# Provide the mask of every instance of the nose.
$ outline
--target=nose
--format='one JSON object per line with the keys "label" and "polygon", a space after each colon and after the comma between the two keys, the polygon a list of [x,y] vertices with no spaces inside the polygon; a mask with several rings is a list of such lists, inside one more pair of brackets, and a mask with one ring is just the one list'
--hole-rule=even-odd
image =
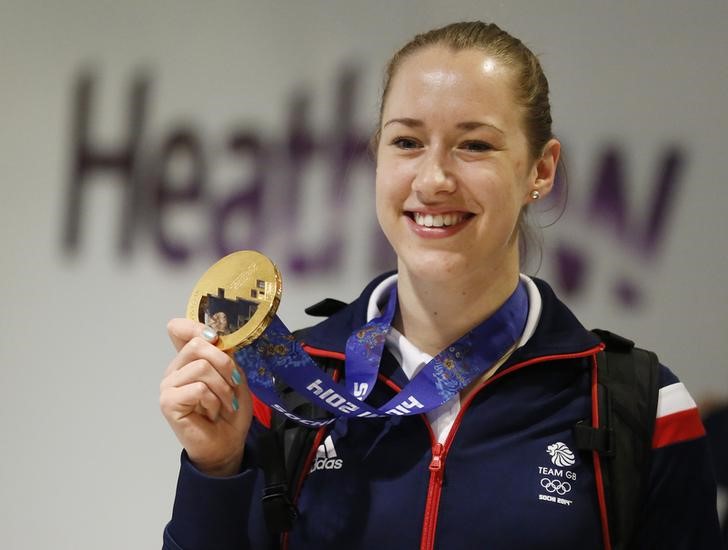
{"label": "nose", "polygon": [[438,194],[447,194],[452,193],[455,189],[455,181],[447,166],[447,162],[443,155],[434,150],[423,156],[423,157],[412,185],[413,189],[421,200],[427,200],[432,198],[436,198]]}

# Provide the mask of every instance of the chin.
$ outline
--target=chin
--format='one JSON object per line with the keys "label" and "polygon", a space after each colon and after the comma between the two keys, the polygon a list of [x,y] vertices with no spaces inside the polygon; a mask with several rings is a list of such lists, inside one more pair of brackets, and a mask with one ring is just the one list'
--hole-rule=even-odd
{"label": "chin", "polygon": [[469,263],[460,255],[446,251],[412,251],[408,254],[400,255],[398,264],[399,272],[408,274],[409,278],[436,283],[442,283],[447,282],[469,271]]}

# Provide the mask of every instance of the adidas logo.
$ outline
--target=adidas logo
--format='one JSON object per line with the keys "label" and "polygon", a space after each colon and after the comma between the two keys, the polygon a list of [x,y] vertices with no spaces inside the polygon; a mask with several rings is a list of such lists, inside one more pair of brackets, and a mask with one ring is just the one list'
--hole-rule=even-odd
{"label": "adidas logo", "polygon": [[337,458],[337,454],[333,444],[332,435],[328,435],[323,442],[317,449],[315,458],[309,473],[312,473],[318,470],[337,470],[341,469],[343,465],[343,461],[341,458]]}

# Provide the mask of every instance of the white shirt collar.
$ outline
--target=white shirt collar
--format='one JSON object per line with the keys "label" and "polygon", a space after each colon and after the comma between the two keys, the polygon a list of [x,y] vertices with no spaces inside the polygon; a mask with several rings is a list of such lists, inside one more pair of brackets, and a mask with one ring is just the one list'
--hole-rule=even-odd
{"label": "white shirt collar", "polygon": [[[395,357],[407,375],[410,379],[433,357],[421,351],[393,327],[389,333],[386,340],[387,348]],[[529,310],[524,330],[519,340],[518,347],[525,345],[532,335],[538,323],[542,307],[542,302],[539,291],[532,279],[522,273],[519,278],[525,284],[529,300]],[[369,300],[367,312],[367,322],[380,315],[382,310],[385,305],[391,289],[397,282],[397,274],[393,274],[382,281],[374,288]]]}

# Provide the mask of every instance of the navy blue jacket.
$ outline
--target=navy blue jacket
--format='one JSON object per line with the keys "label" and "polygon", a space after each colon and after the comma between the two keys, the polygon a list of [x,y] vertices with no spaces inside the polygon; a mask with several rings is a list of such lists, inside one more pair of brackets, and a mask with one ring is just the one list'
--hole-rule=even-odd
{"label": "navy blue jacket", "polygon": [[[532,337],[463,406],[444,446],[435,441],[425,415],[381,419],[337,420],[329,430],[321,430],[310,454],[297,504],[300,514],[292,531],[282,541],[267,533],[261,507],[262,473],[256,466],[255,431],[263,428],[257,423],[251,433],[241,474],[229,478],[215,479],[199,473],[183,455],[172,519],[164,532],[165,550],[314,549],[461,549],[518,550],[553,548],[561,550],[605,548],[592,458],[576,452],[571,429],[580,420],[591,421],[591,372],[600,343],[555,296],[546,283],[536,280],[543,302],[539,323]],[[720,549],[714,479],[697,410],[681,410],[657,420],[646,507],[641,516],[641,549]],[[342,357],[349,333],[364,324],[369,295],[380,279],[373,281],[356,301],[302,335],[310,355]],[[407,382],[391,355],[384,353],[379,383],[367,401],[382,404]],[[660,368],[660,386],[679,390],[676,377],[665,367]]]}

